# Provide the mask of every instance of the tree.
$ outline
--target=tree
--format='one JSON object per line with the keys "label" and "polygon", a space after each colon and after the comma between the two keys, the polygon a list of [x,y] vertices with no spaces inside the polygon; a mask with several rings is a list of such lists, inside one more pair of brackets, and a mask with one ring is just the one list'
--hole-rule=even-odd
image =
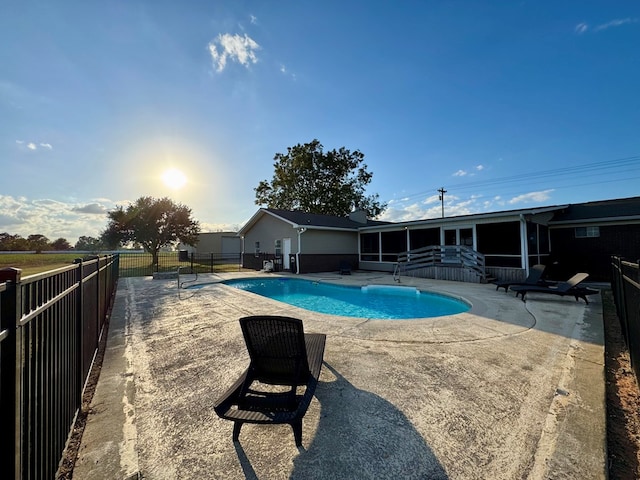
{"label": "tree", "polygon": [[51,243],[51,248],[56,251],[69,250],[72,248],[70,244],[66,239],[61,237],[52,242]]}
{"label": "tree", "polygon": [[200,231],[199,223],[191,218],[191,209],[184,205],[175,203],[167,197],[158,199],[144,195],[124,209],[121,205],[112,211],[108,212],[109,222],[101,237],[103,244],[111,248],[117,248],[121,245],[130,242],[139,243],[153,257],[153,265],[157,265],[158,259],[158,253],[161,247],[174,244],[179,241],[187,245],[193,245],[197,242]]}
{"label": "tree", "polygon": [[324,153],[322,144],[316,139],[309,143],[288,148],[286,154],[277,153],[274,157],[274,176],[270,183],[263,179],[255,189],[257,205],[265,205],[270,208],[290,210],[300,210],[311,213],[345,216],[355,210],[364,210],[371,219],[379,216],[386,208],[386,204],[380,203],[377,194],[365,197],[365,188],[371,181],[373,174],[367,171],[367,165],[363,163],[365,155],[357,150],[352,152],[343,147]]}
{"label": "tree", "polygon": [[76,250],[83,251],[89,251],[94,252],[102,249],[102,244],[100,239],[89,236],[80,236],[74,247]]}
{"label": "tree", "polygon": [[26,240],[18,235],[14,235],[4,232],[0,234],[0,251],[13,251],[28,250],[26,243]]}
{"label": "tree", "polygon": [[51,244],[49,240],[46,236],[39,234],[32,234],[27,237],[27,240],[30,250],[34,250],[39,253],[50,248]]}

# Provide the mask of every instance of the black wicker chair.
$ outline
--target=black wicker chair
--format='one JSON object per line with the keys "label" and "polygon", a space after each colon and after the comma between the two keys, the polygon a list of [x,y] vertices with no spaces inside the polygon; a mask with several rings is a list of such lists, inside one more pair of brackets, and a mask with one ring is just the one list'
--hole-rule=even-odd
{"label": "black wicker chair", "polygon": [[340,263],[339,268],[339,273],[342,275],[351,275],[351,265],[348,261],[344,260],[343,259]]}
{"label": "black wicker chair", "polygon": [[496,285],[496,290],[499,290],[499,288],[504,288],[505,292],[512,286],[545,285],[543,286],[548,286],[549,284],[541,279],[545,269],[545,265],[537,264],[532,267],[527,277],[524,282],[510,281],[498,281],[494,282]]}
{"label": "black wicker chair", "polygon": [[589,295],[601,293],[597,290],[578,285],[589,276],[587,273],[578,273],[564,282],[560,282],[555,285],[550,286],[526,285],[512,286],[511,289],[516,292],[516,297],[521,296],[522,300],[525,301],[525,297],[529,292],[544,293],[559,296],[574,296],[577,302],[581,298],[588,304],[587,294]]}
{"label": "black wicker chair", "polygon": [[302,445],[302,419],[308,408],[316,388],[322,364],[326,339],[325,334],[304,334],[302,320],[288,317],[274,316],[252,316],[239,319],[250,358],[250,365],[240,377],[218,400],[214,405],[215,412],[220,417],[234,422],[233,440],[238,441],[241,427],[245,423],[270,424],[290,424],[293,430],[296,446]]}

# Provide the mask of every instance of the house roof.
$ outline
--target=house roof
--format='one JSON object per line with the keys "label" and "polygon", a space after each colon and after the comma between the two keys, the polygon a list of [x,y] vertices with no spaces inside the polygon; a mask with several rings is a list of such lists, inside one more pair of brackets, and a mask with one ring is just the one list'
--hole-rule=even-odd
{"label": "house roof", "polygon": [[[530,216],[556,212],[568,207],[568,205],[558,205],[552,206],[533,208],[509,210],[505,211],[489,212],[429,219],[415,220],[389,223],[383,226],[387,225],[397,227],[413,227],[417,225],[438,225],[450,223],[471,222],[477,222],[486,219],[518,217],[521,215]],[[369,225],[365,226],[361,226],[361,229],[368,229]]]}
{"label": "house roof", "polygon": [[349,230],[356,231],[360,228],[367,226],[385,225],[391,222],[376,221],[367,219],[365,224],[346,217],[340,217],[329,215],[316,214],[299,211],[291,211],[278,209],[262,208],[240,229],[239,233],[241,234],[247,231],[264,215],[269,215],[288,223],[294,228],[307,228],[337,230]]}
{"label": "house roof", "polygon": [[484,219],[505,218],[523,215],[530,216],[545,214],[553,215],[549,222],[549,226],[554,225],[601,222],[632,221],[640,222],[640,197],[598,201],[576,204],[569,204],[475,214],[400,222],[391,222],[371,220],[367,219],[365,224],[346,217],[340,217],[277,209],[261,208],[240,230],[237,234],[242,234],[251,229],[254,224],[264,215],[269,215],[289,224],[294,228],[305,228],[354,231],[363,230],[374,231],[386,227],[394,228],[420,225],[482,221]]}
{"label": "house roof", "polygon": [[640,197],[629,197],[631,198],[597,201],[569,205],[561,211],[556,212],[550,224],[554,225],[566,223],[595,222],[626,220],[634,219],[640,221]]}

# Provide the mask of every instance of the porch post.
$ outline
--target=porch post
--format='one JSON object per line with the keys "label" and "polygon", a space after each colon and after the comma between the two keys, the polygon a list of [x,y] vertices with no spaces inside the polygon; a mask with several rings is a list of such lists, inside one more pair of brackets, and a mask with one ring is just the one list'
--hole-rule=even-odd
{"label": "porch post", "polygon": [[528,264],[528,248],[527,227],[527,223],[525,218],[523,214],[520,214],[520,226],[521,248],[521,266],[525,271],[528,276],[529,271]]}

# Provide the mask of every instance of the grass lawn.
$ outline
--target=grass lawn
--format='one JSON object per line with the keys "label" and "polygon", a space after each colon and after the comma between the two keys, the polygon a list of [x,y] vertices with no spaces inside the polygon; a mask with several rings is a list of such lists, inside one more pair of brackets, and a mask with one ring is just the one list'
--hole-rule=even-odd
{"label": "grass lawn", "polygon": [[[72,264],[76,258],[83,258],[86,254],[78,252],[74,253],[58,253],[50,254],[20,253],[0,254],[0,268],[12,267],[21,268],[23,277],[51,270]],[[153,274],[152,255],[145,253],[120,253],[120,277],[143,276],[149,276]],[[178,266],[190,267],[192,263],[179,261],[177,252],[160,252],[158,259],[158,271],[175,271]],[[221,260],[217,260],[213,266],[214,271],[238,271],[240,266],[236,263],[225,263]],[[212,266],[207,258],[194,263],[193,267],[200,273],[205,273],[211,271]]]}
{"label": "grass lawn", "polygon": [[19,253],[11,253],[9,254],[0,254],[0,268],[14,267],[22,269],[22,277],[46,271],[73,264],[75,259],[84,256],[77,253],[36,254],[32,253],[23,254]]}

